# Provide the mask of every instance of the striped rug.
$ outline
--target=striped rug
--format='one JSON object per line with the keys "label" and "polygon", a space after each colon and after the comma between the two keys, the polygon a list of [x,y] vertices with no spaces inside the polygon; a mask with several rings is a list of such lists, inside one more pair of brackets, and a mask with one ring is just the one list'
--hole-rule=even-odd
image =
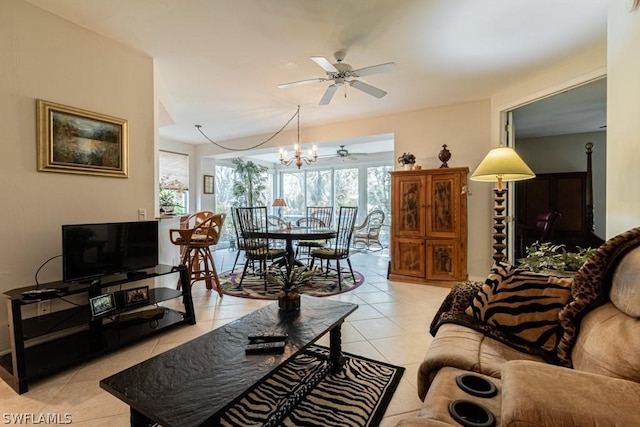
{"label": "striped rug", "polygon": [[329,349],[319,346],[311,346],[308,350],[285,365],[229,408],[221,419],[220,426],[272,426],[373,427],[379,425],[403,374],[404,368],[346,353],[344,369],[339,373],[333,375],[328,359]]}

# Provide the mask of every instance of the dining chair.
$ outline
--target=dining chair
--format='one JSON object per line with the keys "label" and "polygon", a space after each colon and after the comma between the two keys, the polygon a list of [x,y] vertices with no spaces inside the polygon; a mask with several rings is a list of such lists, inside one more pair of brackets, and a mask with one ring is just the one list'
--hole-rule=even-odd
{"label": "dining chair", "polygon": [[[215,214],[209,211],[203,211],[192,215],[182,222],[180,229],[170,229],[170,239],[173,244],[180,246],[182,254],[181,264],[187,266],[191,285],[197,281],[204,280],[208,289],[213,289],[214,282],[218,293],[222,298],[223,294],[212,254],[209,247],[218,244],[226,214],[222,213]],[[180,289],[181,285],[179,281],[177,288]]]}
{"label": "dining chair", "polygon": [[340,207],[338,217],[337,224],[336,237],[330,241],[326,247],[311,250],[311,259],[310,268],[312,268],[316,258],[327,261],[325,276],[326,278],[329,272],[331,260],[335,260],[339,289],[340,291],[342,282],[341,275],[340,260],[346,259],[354,282],[356,281],[350,259],[349,259],[352,234],[357,214],[357,207]]}
{"label": "dining chair", "polygon": [[385,213],[381,210],[377,209],[370,212],[365,218],[363,223],[354,227],[353,242],[354,249],[360,242],[368,249],[370,249],[372,244],[376,244],[380,247],[379,251],[384,248],[379,238],[380,231],[385,219]]}
{"label": "dining chair", "polygon": [[244,239],[241,232],[239,223],[238,221],[236,208],[232,208],[232,220],[234,231],[236,238],[236,242],[237,252],[231,272],[234,272],[240,256],[242,251],[243,254],[246,248],[245,247]]}
{"label": "dining chair", "polygon": [[[333,216],[333,206],[327,207],[307,207],[307,217],[301,218],[297,221],[296,225],[300,227],[305,227],[310,229],[331,228]],[[326,240],[302,240],[297,243],[296,254],[296,259],[301,249],[309,255],[312,248],[321,248],[325,246],[327,242]]]}
{"label": "dining chair", "polygon": [[264,278],[265,292],[267,287],[267,279],[266,275],[267,267],[267,261],[274,261],[281,258],[286,264],[286,259],[287,251],[282,248],[275,248],[270,245],[270,240],[265,233],[268,229],[267,207],[240,207],[235,209],[240,230],[241,235],[244,241],[245,256],[247,260],[243,269],[239,285],[241,287],[247,271],[249,261],[258,261],[260,266],[260,273]]}

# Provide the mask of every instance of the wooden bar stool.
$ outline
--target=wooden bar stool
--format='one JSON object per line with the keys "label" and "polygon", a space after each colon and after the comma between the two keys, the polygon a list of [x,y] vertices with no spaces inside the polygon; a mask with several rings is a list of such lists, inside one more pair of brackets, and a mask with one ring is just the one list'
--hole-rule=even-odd
{"label": "wooden bar stool", "polygon": [[[197,281],[204,280],[208,289],[213,289],[213,283],[215,282],[217,292],[222,298],[223,294],[210,247],[218,243],[226,215],[225,213],[216,214],[206,211],[193,214],[181,224],[182,228],[170,230],[170,239],[172,243],[181,247],[181,264],[188,267],[191,285]],[[180,282],[176,288],[180,289]]]}

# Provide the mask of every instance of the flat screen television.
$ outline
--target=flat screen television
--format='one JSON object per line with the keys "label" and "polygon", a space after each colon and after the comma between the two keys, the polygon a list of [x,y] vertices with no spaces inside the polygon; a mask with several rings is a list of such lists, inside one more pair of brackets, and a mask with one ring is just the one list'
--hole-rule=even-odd
{"label": "flat screen television", "polygon": [[66,225],[62,225],[62,248],[63,282],[79,282],[90,281],[104,276],[122,273],[130,273],[147,268],[154,267],[158,264],[158,221],[137,221],[135,222],[124,222]]}

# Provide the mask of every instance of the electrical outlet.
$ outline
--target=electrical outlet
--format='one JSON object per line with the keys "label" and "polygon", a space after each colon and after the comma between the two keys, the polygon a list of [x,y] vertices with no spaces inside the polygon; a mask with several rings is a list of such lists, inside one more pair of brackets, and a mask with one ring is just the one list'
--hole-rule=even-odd
{"label": "electrical outlet", "polygon": [[138,210],[138,220],[146,220],[146,209],[141,208],[139,209]]}
{"label": "electrical outlet", "polygon": [[38,312],[38,316],[50,314],[50,300],[45,300],[43,301],[38,302],[37,310]]}

